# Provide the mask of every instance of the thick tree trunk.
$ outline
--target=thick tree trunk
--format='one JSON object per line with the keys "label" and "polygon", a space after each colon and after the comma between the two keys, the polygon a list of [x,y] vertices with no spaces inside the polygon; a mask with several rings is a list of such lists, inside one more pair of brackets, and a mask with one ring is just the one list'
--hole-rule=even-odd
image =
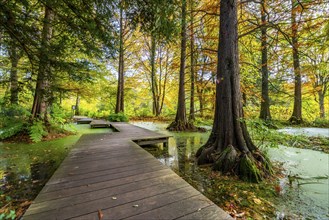
{"label": "thick tree trunk", "polygon": [[116,100],[116,106],[115,113],[124,112],[124,57],[123,38],[123,10],[121,6],[120,8],[120,30],[119,49],[119,58],[118,77],[117,95]]}
{"label": "thick tree trunk", "polygon": [[262,64],[261,68],[262,74],[262,88],[261,107],[260,114],[259,118],[266,121],[271,119],[270,108],[269,91],[268,87],[269,83],[268,65],[267,50],[267,33],[266,6],[266,0],[262,0],[261,9],[261,20],[262,24],[261,29],[261,44]]}
{"label": "thick tree trunk", "polygon": [[238,44],[237,21],[237,0],[220,0],[220,40],[218,54],[217,81],[216,86],[216,105],[213,129],[207,143],[199,149],[196,155],[198,164],[213,163],[213,168],[227,174],[234,173],[238,175],[243,179],[257,182],[261,181],[263,177],[270,174],[271,170],[269,161],[265,156],[260,153],[252,142],[243,119],[243,113],[240,88]]}
{"label": "thick tree trunk", "polygon": [[31,114],[32,112],[32,119],[43,119],[47,124],[47,105],[49,93],[49,81],[51,77],[50,74],[51,74],[50,70],[49,57],[50,49],[49,51],[50,44],[50,40],[52,36],[53,29],[51,24],[54,17],[54,13],[51,8],[45,5],[45,15],[43,23],[43,29],[42,33],[41,46],[39,54],[39,66],[37,80],[36,87],[33,104]]}
{"label": "thick tree trunk", "polygon": [[192,128],[194,131],[194,126],[189,123],[188,123],[186,115],[185,93],[185,71],[186,49],[186,43],[187,39],[186,28],[186,0],[182,0],[182,10],[181,31],[181,50],[180,63],[179,82],[179,86],[178,99],[177,110],[176,114],[175,121],[170,124],[167,129],[177,131],[191,130]]}
{"label": "thick tree trunk", "polygon": [[194,109],[195,102],[194,104],[195,96],[195,73],[194,68],[195,64],[194,47],[194,12],[193,14],[194,6],[194,0],[190,0],[190,55],[190,78],[191,82],[190,95],[190,106],[189,121],[194,121],[195,119],[195,107]]}
{"label": "thick tree trunk", "polygon": [[290,123],[295,124],[299,124],[303,122],[302,117],[302,95],[301,88],[302,90],[301,73],[299,55],[299,49],[297,32],[298,30],[298,25],[296,21],[296,14],[298,10],[299,5],[296,0],[292,0],[291,20],[292,24],[292,43],[293,63],[295,79],[294,101],[294,103],[293,112],[291,118],[289,119]]}

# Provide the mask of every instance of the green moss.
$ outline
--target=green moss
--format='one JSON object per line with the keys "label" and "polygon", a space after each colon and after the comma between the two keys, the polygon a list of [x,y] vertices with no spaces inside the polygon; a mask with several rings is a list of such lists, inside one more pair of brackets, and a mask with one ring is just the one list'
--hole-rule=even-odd
{"label": "green moss", "polygon": [[232,145],[230,145],[224,149],[215,160],[213,167],[214,170],[222,171],[223,173],[227,173],[233,171],[234,166],[235,167],[237,155],[237,151],[235,149]]}
{"label": "green moss", "polygon": [[256,163],[254,159],[246,154],[241,157],[239,165],[239,175],[242,180],[258,183],[262,181],[262,176],[260,171],[256,165]]}

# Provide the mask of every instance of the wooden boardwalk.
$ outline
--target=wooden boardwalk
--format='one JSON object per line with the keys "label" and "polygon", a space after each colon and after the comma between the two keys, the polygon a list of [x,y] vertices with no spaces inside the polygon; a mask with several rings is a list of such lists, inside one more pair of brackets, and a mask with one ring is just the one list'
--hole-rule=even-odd
{"label": "wooden boardwalk", "polygon": [[169,137],[125,123],[111,123],[119,132],[104,134],[93,134],[83,135],[70,153],[42,190],[22,218],[26,220],[51,219],[101,219],[120,219],[139,219],[143,220],[156,219],[232,219],[229,215],[200,193],[167,167],[162,164],[150,154],[136,144],[132,139],[157,140]]}

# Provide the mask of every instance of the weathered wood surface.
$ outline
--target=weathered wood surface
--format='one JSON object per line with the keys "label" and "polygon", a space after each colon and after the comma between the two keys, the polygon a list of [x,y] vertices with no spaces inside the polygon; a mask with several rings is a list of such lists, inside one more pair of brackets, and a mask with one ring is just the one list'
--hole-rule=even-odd
{"label": "weathered wood surface", "polygon": [[99,219],[99,213],[103,215],[102,219],[232,219],[229,215],[196,190],[171,170],[162,164],[150,154],[144,150],[131,140],[140,138],[157,139],[168,137],[163,135],[125,123],[110,123],[120,132],[104,134],[90,134],[82,136],[74,148],[42,190],[25,214],[23,218],[27,220],[48,219]]}
{"label": "weathered wood surface", "polygon": [[89,124],[94,120],[91,118],[80,118],[82,119],[78,119],[76,120],[77,124]]}
{"label": "weathered wood surface", "polygon": [[90,124],[91,128],[109,128],[110,126],[110,122],[103,120],[92,120]]}

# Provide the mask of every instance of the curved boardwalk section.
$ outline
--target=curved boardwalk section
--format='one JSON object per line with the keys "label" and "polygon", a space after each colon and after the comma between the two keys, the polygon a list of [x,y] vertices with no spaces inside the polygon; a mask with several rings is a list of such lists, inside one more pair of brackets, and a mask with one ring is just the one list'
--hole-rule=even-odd
{"label": "curved boardwalk section", "polygon": [[186,182],[171,170],[162,164],[150,154],[137,145],[138,139],[143,143],[156,142],[168,140],[167,136],[125,123],[110,123],[119,132],[104,134],[93,134],[83,135],[65,160],[42,190],[25,214],[23,219],[62,219],[139,219],[143,220],[150,219],[232,219],[230,216]]}

